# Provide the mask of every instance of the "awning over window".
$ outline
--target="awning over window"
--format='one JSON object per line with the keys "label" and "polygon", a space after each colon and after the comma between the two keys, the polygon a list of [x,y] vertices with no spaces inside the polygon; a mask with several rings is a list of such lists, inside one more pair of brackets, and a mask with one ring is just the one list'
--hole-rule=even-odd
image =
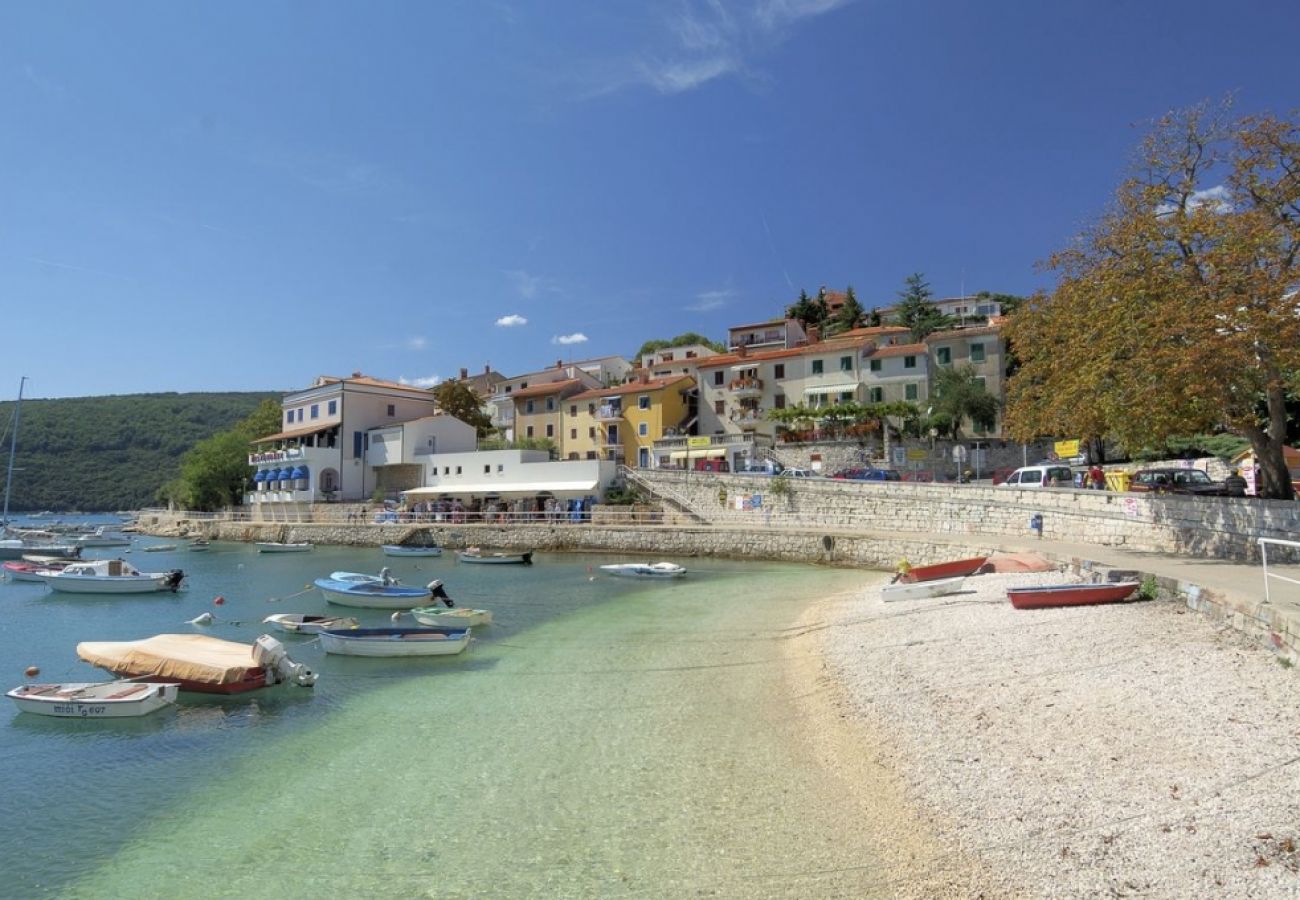
{"label": "awning over window", "polygon": [[255,439],[249,443],[256,444],[307,436],[339,427],[337,423],[324,425],[318,425],[286,431]]}
{"label": "awning over window", "polygon": [[685,450],[671,451],[669,455],[670,460],[675,460],[715,458],[724,458],[727,454],[726,448],[703,448],[695,450]]}
{"label": "awning over window", "polygon": [[805,395],[814,394],[827,394],[855,392],[860,385],[858,382],[828,385],[823,385],[805,388],[803,392]]}
{"label": "awning over window", "polygon": [[562,482],[509,483],[451,483],[412,489],[401,492],[404,496],[414,499],[435,498],[441,496],[525,494],[534,495],[547,492],[554,494],[563,493],[582,493],[594,490],[598,482],[594,479]]}

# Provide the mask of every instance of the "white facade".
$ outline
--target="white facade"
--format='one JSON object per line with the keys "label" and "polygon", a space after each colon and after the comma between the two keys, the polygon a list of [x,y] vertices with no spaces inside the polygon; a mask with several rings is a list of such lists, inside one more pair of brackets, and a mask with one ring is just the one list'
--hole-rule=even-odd
{"label": "white facade", "polygon": [[606,460],[569,460],[551,461],[547,452],[539,450],[497,450],[440,454],[429,462],[427,480],[423,487],[402,492],[408,500],[455,498],[466,500],[496,496],[534,496],[546,494],[562,499],[580,499],[590,496],[600,498],[617,476],[618,463]]}

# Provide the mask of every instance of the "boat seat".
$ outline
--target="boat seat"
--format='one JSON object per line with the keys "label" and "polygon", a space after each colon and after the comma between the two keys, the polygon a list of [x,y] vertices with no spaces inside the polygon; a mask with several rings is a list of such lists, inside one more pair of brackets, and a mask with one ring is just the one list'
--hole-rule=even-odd
{"label": "boat seat", "polygon": [[147,685],[143,684],[138,684],[127,688],[106,697],[103,699],[110,700],[124,699],[147,689]]}

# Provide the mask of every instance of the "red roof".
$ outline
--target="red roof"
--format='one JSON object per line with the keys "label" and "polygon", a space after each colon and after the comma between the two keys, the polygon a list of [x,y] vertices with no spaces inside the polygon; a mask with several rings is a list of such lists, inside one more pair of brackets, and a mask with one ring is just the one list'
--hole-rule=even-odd
{"label": "red roof", "polygon": [[645,382],[636,381],[608,388],[590,389],[568,399],[574,400],[585,399],[594,399],[604,397],[656,391],[684,382],[694,383],[694,379],[689,376],[684,375],[675,377],[653,378]]}
{"label": "red roof", "polygon": [[788,349],[779,349],[749,353],[742,357],[738,354],[732,353],[708,358],[699,362],[698,368],[702,369],[736,365],[742,363],[759,362],[808,355],[816,355],[852,349],[859,349],[870,343],[869,337],[852,336],[846,339],[840,334],[829,339]]}
{"label": "red roof", "polygon": [[557,393],[574,386],[580,386],[584,383],[578,379],[568,379],[535,385],[512,392],[511,398],[546,396]]}

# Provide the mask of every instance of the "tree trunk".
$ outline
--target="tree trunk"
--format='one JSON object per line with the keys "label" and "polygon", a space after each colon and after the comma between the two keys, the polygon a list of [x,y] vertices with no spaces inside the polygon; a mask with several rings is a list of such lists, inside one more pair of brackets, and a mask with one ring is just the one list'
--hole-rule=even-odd
{"label": "tree trunk", "polygon": [[1256,491],[1259,496],[1268,499],[1294,500],[1295,494],[1283,452],[1285,443],[1286,427],[1285,392],[1281,387],[1270,387],[1267,392],[1267,404],[1269,416],[1269,425],[1267,431],[1252,424],[1245,429],[1245,436],[1250,440],[1260,472],[1262,485],[1257,484]]}

